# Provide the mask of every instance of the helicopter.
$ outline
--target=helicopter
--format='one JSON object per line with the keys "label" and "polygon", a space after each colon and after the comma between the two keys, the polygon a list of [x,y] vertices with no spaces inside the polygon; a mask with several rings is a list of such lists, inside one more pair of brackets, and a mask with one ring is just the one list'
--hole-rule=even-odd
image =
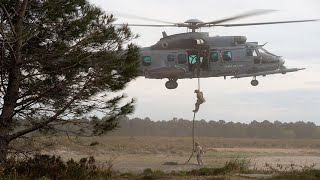
{"label": "helicopter", "polygon": [[252,77],[251,85],[256,87],[259,83],[256,76],[263,76],[275,74],[284,74],[303,70],[306,68],[286,68],[284,59],[280,56],[274,54],[268,51],[264,47],[265,44],[261,45],[257,42],[247,42],[246,36],[209,36],[209,32],[201,32],[200,29],[204,27],[216,27],[220,26],[225,27],[248,26],[306,22],[317,21],[320,19],[315,19],[288,21],[262,22],[254,23],[229,24],[225,24],[225,22],[252,16],[268,13],[275,10],[254,10],[245,13],[222,19],[209,22],[204,22],[197,19],[190,19],[182,23],[175,23],[140,17],[137,17],[141,19],[161,22],[167,24],[126,24],[130,26],[163,27],[186,27],[188,31],[185,33],[167,35],[165,31],[161,33],[163,37],[155,44],[149,47],[140,48],[140,65],[141,75],[150,79],[168,79],[164,86],[168,89],[174,89],[178,87],[177,79],[196,78],[223,77],[232,76],[231,78],[239,78]]}

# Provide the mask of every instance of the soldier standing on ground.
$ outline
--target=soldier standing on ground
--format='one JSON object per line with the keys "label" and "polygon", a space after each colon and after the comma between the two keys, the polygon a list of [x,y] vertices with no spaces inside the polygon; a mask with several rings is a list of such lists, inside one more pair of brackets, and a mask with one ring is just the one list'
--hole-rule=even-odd
{"label": "soldier standing on ground", "polygon": [[198,165],[203,165],[202,158],[204,152],[203,152],[202,148],[198,142],[195,142],[195,147],[194,152],[196,153]]}

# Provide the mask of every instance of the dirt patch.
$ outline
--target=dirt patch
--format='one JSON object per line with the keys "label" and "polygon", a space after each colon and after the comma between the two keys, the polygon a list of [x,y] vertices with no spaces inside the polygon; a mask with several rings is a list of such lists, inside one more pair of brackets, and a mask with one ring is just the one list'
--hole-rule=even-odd
{"label": "dirt patch", "polygon": [[[83,157],[94,156],[96,160],[102,163],[112,162],[114,169],[124,172],[141,172],[148,168],[156,170],[161,170],[166,172],[195,169],[201,167],[196,164],[197,162],[195,156],[191,159],[189,164],[184,165],[190,156],[192,149],[192,139],[185,137],[115,137],[101,136],[103,137],[75,138],[71,141],[65,137],[58,137],[46,139],[51,142],[54,140],[59,142],[53,147],[42,152],[48,154],[58,155],[67,160],[71,158],[78,160]],[[314,168],[320,169],[320,149],[318,148],[319,140],[283,139],[252,139],[218,138],[201,137],[201,139],[195,139],[200,142],[205,152],[203,159],[205,167],[223,167],[226,162],[239,158],[244,158],[250,160],[253,169],[266,169],[268,164],[271,167],[283,168],[294,165],[295,168],[302,168],[306,166],[314,166]],[[165,162],[177,162],[179,165],[164,165]],[[95,146],[89,146],[93,142],[97,142]]]}
{"label": "dirt patch", "polygon": [[[248,148],[208,148],[203,158],[205,164],[204,167],[222,167],[224,166],[226,162],[236,158],[243,158],[248,159],[251,163],[251,169],[267,170],[269,168],[273,168],[281,170],[289,170],[290,168],[299,169],[310,167],[320,169],[320,157],[308,155],[309,154],[318,153],[319,150],[315,149],[270,149]],[[139,153],[134,154],[110,152],[108,151],[92,151],[88,154],[81,151],[77,151],[64,148],[43,152],[45,153],[58,155],[65,159],[69,159],[72,158],[77,160],[83,157],[92,156],[97,160],[103,163],[111,162],[114,169],[123,172],[141,172],[148,168],[155,170],[161,170],[165,172],[180,171],[186,171],[203,167],[196,164],[196,159],[194,156],[189,163],[185,164],[191,153],[174,154],[166,153],[147,154]],[[165,162],[175,162],[179,165],[165,165]]]}

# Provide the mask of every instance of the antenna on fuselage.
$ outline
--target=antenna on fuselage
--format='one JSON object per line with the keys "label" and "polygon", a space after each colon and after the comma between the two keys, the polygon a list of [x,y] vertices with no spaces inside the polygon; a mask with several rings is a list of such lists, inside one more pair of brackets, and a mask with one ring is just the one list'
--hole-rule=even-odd
{"label": "antenna on fuselage", "polygon": [[167,37],[167,35],[165,31],[162,32],[163,38]]}

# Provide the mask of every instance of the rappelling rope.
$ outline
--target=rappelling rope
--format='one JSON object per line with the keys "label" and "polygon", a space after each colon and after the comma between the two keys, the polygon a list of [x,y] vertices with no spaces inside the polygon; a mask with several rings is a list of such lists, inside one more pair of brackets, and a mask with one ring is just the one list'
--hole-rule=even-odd
{"label": "rappelling rope", "polygon": [[[195,141],[194,143],[195,139],[194,131],[195,127],[194,129],[195,125],[195,121],[196,113],[195,111],[193,117],[192,132],[192,145],[193,143],[192,148],[193,146],[192,151],[192,152],[189,158],[185,164],[186,164],[190,161],[193,156],[193,155],[195,148]],[[200,92],[200,78],[198,75],[198,89]]]}
{"label": "rappelling rope", "polygon": [[194,140],[195,139],[194,136],[194,130],[195,118],[196,112],[194,112],[193,120],[192,131],[192,143],[193,145],[192,152],[189,158],[185,164],[186,164],[190,161],[193,156],[194,150],[195,149]]}
{"label": "rappelling rope", "polygon": [[200,77],[198,75],[198,89],[200,92]]}

